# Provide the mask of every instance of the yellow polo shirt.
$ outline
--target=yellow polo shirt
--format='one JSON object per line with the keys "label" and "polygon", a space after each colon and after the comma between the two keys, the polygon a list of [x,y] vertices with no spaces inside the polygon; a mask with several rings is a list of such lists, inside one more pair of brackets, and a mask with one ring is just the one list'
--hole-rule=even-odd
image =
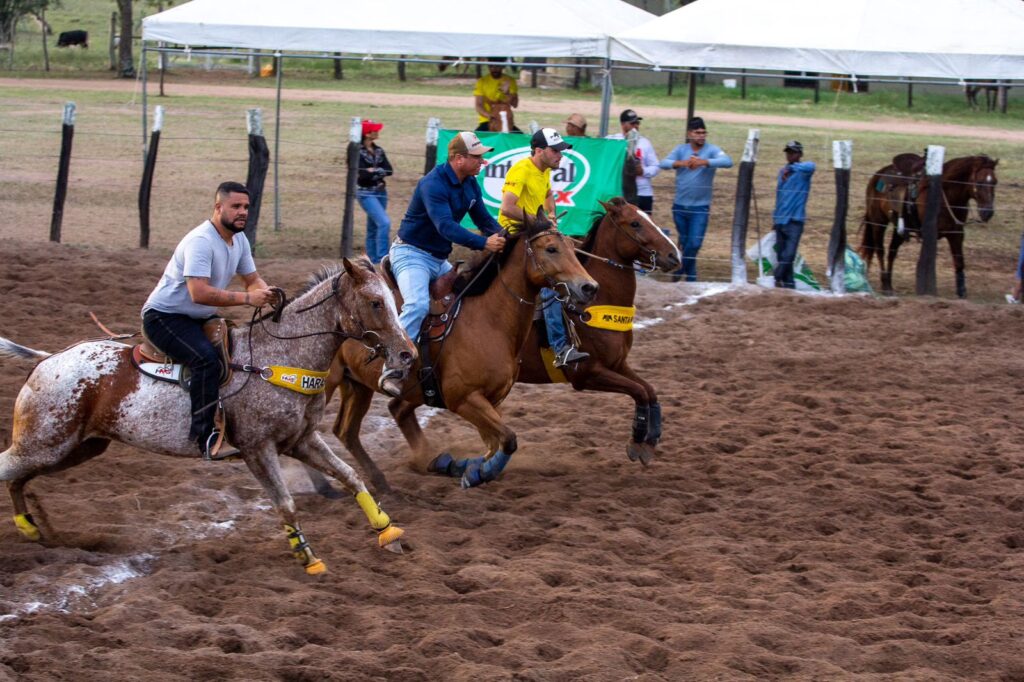
{"label": "yellow polo shirt", "polygon": [[[516,204],[530,215],[535,215],[538,209],[544,206],[544,202],[551,187],[550,177],[551,173],[550,168],[541,172],[528,156],[520,160],[511,167],[506,175],[502,191],[502,197],[507,191],[515,194],[519,199]],[[498,223],[512,234],[518,232],[522,224],[507,217],[503,213],[499,213]]]}
{"label": "yellow polo shirt", "polygon": [[[488,73],[477,80],[474,90],[474,96],[484,96],[483,108],[490,113],[492,102],[507,101],[518,92],[517,82],[509,76],[503,74],[500,78],[495,79]],[[500,87],[503,82],[509,83],[509,91],[508,95],[502,92]],[[488,122],[489,118],[480,116],[479,123]]]}

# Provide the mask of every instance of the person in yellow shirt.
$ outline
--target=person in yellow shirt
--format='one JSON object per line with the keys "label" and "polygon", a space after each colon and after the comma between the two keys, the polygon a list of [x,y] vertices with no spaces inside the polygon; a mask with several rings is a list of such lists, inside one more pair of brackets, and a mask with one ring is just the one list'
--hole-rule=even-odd
{"label": "person in yellow shirt", "polygon": [[[501,57],[489,57],[488,73],[477,80],[474,88],[475,108],[479,118],[477,131],[487,131],[491,113],[492,104],[498,102],[504,102],[514,109],[518,107],[519,100],[517,83],[512,77],[503,74],[504,65],[508,59]],[[513,126],[513,132],[522,132],[518,127]]]}
{"label": "person in yellow shirt", "polygon": [[[507,172],[502,190],[502,200],[498,218],[499,224],[512,235],[520,230],[527,215],[536,215],[539,208],[543,208],[556,229],[557,219],[551,185],[551,171],[560,166],[563,151],[572,148],[554,128],[543,128],[531,136],[531,155],[515,163]],[[590,355],[580,351],[570,344],[566,332],[562,306],[553,289],[545,288],[540,291],[550,348],[555,352],[554,367],[561,368],[587,359]]]}

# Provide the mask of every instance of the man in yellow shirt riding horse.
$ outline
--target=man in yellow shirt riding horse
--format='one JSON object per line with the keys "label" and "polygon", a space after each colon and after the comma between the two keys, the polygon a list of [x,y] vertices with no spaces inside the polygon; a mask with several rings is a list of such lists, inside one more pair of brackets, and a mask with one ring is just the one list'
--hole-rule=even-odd
{"label": "man in yellow shirt riding horse", "polygon": [[[551,186],[551,171],[559,167],[563,151],[572,148],[554,128],[544,128],[534,133],[531,139],[531,155],[515,163],[506,175],[502,191],[502,199],[498,221],[501,226],[511,234],[518,232],[525,219],[525,215],[536,215],[538,208],[544,208],[553,225],[557,229],[557,218]],[[558,368],[585,360],[589,355],[576,349],[567,338],[561,301],[554,290],[545,288],[540,292],[550,348],[555,352],[554,366]]]}

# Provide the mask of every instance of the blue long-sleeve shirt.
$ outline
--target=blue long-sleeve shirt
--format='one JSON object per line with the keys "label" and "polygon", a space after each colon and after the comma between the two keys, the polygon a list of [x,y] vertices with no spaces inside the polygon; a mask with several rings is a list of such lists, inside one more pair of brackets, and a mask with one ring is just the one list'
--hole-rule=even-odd
{"label": "blue long-sleeve shirt", "polygon": [[685,167],[676,168],[676,191],[674,203],[683,206],[709,206],[712,199],[712,189],[714,177],[718,168],[730,168],[733,164],[732,159],[720,148],[710,143],[703,145],[699,152],[695,151],[689,143],[678,145],[659,163],[663,169],[672,169],[673,162],[686,160],[694,156],[708,161],[709,165],[692,170]]}
{"label": "blue long-sleeve shirt", "polygon": [[499,224],[487,211],[483,203],[481,190],[476,178],[470,177],[460,183],[450,164],[445,163],[437,166],[418,182],[409,206],[399,228],[398,236],[403,242],[419,248],[438,258],[446,259],[451,252],[453,242],[477,250],[482,250],[486,244],[486,238],[463,227],[460,222],[468,212],[473,223],[487,236],[501,231]]}
{"label": "blue long-sleeve shirt", "polygon": [[779,170],[778,177],[775,210],[773,214],[773,224],[784,225],[791,221],[805,222],[806,218],[806,205],[808,198],[813,174],[816,169],[815,163],[810,161],[800,161],[787,164]]}

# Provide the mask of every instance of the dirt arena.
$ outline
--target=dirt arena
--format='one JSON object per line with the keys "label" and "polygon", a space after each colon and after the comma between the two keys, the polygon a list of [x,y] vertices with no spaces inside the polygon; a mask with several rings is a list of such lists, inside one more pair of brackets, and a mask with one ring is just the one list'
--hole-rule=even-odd
{"label": "dirt arena", "polygon": [[[810,297],[775,291],[702,288],[642,281],[633,363],[660,391],[666,424],[659,458],[646,470],[624,456],[632,410],[628,397],[574,393],[565,387],[516,387],[504,408],[521,446],[500,481],[466,492],[451,479],[419,477],[404,468],[404,445],[379,398],[366,422],[365,440],[398,492],[382,503],[407,532],[404,556],[381,552],[354,500],[317,497],[299,471],[289,470],[305,531],[331,572],[309,578],[288,552],[279,520],[242,463],[182,462],[115,445],[100,459],[29,485],[30,499],[48,539],[38,545],[17,534],[5,494],[0,510],[0,679],[492,680],[913,679],[1024,680],[1024,598],[1024,429],[1020,415],[1024,366],[1019,350],[1024,308],[954,301]],[[87,315],[91,309],[115,329],[131,329],[167,254],[5,241],[0,246],[0,334],[48,351],[96,333]],[[433,441],[463,456],[481,454],[475,431],[453,415],[420,410]],[[10,442],[10,413],[29,364],[5,360],[0,400],[4,444]],[[294,292],[318,261],[263,260],[265,278]]]}

